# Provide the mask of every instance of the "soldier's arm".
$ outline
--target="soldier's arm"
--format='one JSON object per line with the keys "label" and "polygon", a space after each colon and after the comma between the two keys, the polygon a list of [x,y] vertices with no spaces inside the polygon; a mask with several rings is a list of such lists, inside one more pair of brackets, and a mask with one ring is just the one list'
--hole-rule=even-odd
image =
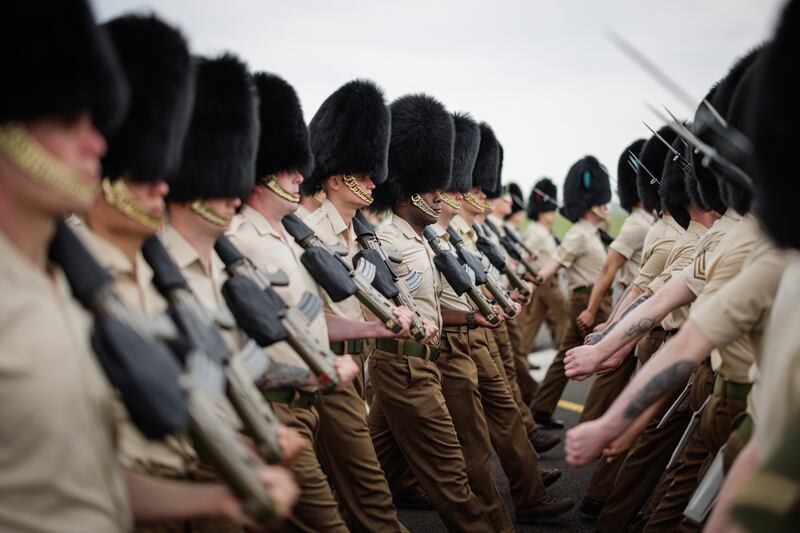
{"label": "soldier's arm", "polygon": [[557,271],[563,266],[557,261],[552,258],[543,269],[539,273],[542,277],[542,282],[545,282],[558,272]]}
{"label": "soldier's arm", "polygon": [[402,337],[408,335],[408,324],[410,324],[410,316],[406,316],[405,308],[401,306],[398,319],[405,327],[401,332],[396,333],[386,327],[383,323],[378,320],[368,321],[356,321],[347,319],[331,313],[325,313],[328,331],[329,341],[334,342],[355,339],[364,339],[394,337]]}
{"label": "soldier's arm", "polygon": [[626,258],[614,249],[610,249],[608,253],[600,274],[593,286],[589,301],[586,308],[579,316],[577,320],[579,325],[586,330],[594,324],[596,314],[606,293],[611,286],[618,270],[624,265]]}
{"label": "soldier's arm", "polygon": [[601,418],[582,424],[568,431],[566,447],[567,461],[573,466],[580,466],[598,457],[605,446],[617,437],[654,403],[685,383],[696,366],[711,353],[713,345],[690,321],[683,326],[678,334],[667,342],[636,375],[607,411]]}

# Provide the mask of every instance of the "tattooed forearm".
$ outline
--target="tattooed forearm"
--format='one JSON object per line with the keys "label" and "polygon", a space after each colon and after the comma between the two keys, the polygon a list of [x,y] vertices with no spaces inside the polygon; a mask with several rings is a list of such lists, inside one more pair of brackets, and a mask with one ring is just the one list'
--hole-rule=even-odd
{"label": "tattooed forearm", "polygon": [[680,361],[656,374],[648,383],[647,382],[631,401],[624,412],[624,416],[628,419],[633,419],[637,417],[659,399],[675,389],[685,383],[691,374],[695,366],[693,362],[689,361]]}
{"label": "tattooed forearm", "polygon": [[273,389],[291,387],[296,388],[309,386],[311,382],[312,375],[308,368],[277,362],[273,360],[268,370],[257,382],[257,386],[262,389]]}
{"label": "tattooed forearm", "polygon": [[631,303],[623,312],[620,317],[620,320],[648,299],[650,298],[650,294],[643,294]]}
{"label": "tattooed forearm", "polygon": [[605,328],[602,332],[592,333],[586,337],[585,345],[593,345],[598,343],[605,338],[624,317],[633,310],[650,297],[649,295],[642,295],[633,302],[625,309],[620,317]]}
{"label": "tattooed forearm", "polygon": [[629,339],[643,335],[645,333],[655,326],[656,320],[652,318],[646,317],[636,322],[629,327],[623,335],[623,339]]}

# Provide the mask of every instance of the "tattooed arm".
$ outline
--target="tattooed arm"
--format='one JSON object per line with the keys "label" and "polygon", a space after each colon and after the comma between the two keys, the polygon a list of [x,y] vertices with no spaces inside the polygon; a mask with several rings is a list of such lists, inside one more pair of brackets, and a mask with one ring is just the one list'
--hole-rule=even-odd
{"label": "tattooed arm", "polygon": [[684,385],[694,369],[711,351],[713,347],[709,341],[692,322],[688,322],[638,373],[601,418],[582,424],[567,432],[567,441],[566,445],[567,461],[573,466],[583,465],[597,457],[605,446],[618,436],[650,406],[674,390]]}
{"label": "tattooed arm", "polygon": [[610,333],[619,322],[621,320],[645,301],[650,298],[651,294],[647,293],[640,296],[624,309],[619,319],[611,323],[601,332],[592,333],[586,336],[584,343],[586,345],[593,345],[598,343]]}

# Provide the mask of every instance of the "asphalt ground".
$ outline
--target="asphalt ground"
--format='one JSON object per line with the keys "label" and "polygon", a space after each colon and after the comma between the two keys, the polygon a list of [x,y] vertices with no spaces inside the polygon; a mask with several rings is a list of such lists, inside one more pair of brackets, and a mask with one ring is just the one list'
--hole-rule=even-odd
{"label": "asphalt ground", "polygon": [[[563,477],[547,490],[553,496],[573,498],[576,503],[572,510],[559,518],[543,521],[533,525],[515,524],[518,532],[528,532],[556,531],[565,532],[594,532],[594,521],[585,517],[578,510],[593,470],[595,462],[576,470],[569,467],[564,460],[563,442],[565,430],[548,430],[562,438],[562,443],[540,457],[539,462],[541,468],[560,468]],[[567,429],[577,424],[580,414],[575,410],[580,408],[588,394],[593,378],[582,382],[569,382],[554,416],[565,421]],[[447,531],[438,515],[435,511],[399,509],[399,518],[412,533],[443,533]],[[532,372],[535,380],[541,381],[556,352],[552,348],[532,353],[528,360],[542,368]],[[513,505],[506,477],[496,456],[493,461],[493,470],[502,497],[513,518]]]}

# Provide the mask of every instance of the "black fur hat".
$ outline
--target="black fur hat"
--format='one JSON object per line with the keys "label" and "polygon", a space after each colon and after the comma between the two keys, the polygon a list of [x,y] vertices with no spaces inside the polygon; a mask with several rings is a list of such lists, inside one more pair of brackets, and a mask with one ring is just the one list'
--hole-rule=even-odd
{"label": "black fur hat", "polygon": [[303,194],[309,195],[321,188],[323,182],[331,176],[348,174],[369,175],[376,185],[383,183],[388,175],[387,162],[391,129],[393,120],[386,104],[382,90],[371,80],[352,80],[338,89],[325,100],[310,122],[309,127],[311,146],[315,161],[313,170],[302,185]]}
{"label": "black fur hat", "polygon": [[3,69],[6,79],[0,85],[0,123],[12,121],[26,121],[48,116],[75,117],[84,112],[90,112],[94,124],[105,132],[112,130],[123,118],[127,109],[129,94],[127,82],[104,29],[97,26],[87,0],[9,0],[3,3],[3,16],[0,25],[0,46]]}
{"label": "black fur hat", "polygon": [[[557,200],[558,191],[556,186],[550,179],[545,177],[536,182],[529,196],[527,208],[527,217],[535,221],[540,213],[556,211],[559,207],[557,203],[553,200]],[[552,200],[549,199],[545,196],[549,196]]]}
{"label": "black fur hat", "polygon": [[521,211],[525,211],[527,207],[523,191],[517,183],[511,182],[508,186],[508,191],[510,195],[511,199],[512,207],[511,214]]}
{"label": "black fur hat", "polygon": [[478,125],[467,113],[452,113],[455,129],[455,136],[452,175],[448,190],[464,193],[469,191],[472,186],[472,174],[480,144],[480,130]]}
{"label": "black fur hat", "polygon": [[561,214],[571,221],[576,222],[588,211],[593,207],[607,204],[611,199],[611,191],[608,173],[604,166],[593,155],[586,155],[571,166],[567,174],[564,184],[564,200],[561,210]]}
{"label": "black fur hat", "polygon": [[500,162],[500,146],[492,129],[487,123],[481,122],[479,126],[480,130],[480,142],[479,149],[472,175],[472,183],[473,187],[479,187],[487,194],[493,191],[496,178],[499,176]]}
{"label": "black fur hat", "polygon": [[502,182],[502,175],[504,155],[504,150],[501,144],[498,142],[499,153],[498,168],[493,184],[491,188],[483,191],[486,195],[488,199],[494,199],[499,198],[502,194],[503,187]]}
{"label": "black fur hat", "polygon": [[640,158],[641,150],[645,143],[645,139],[637,139],[623,150],[618,160],[617,187],[617,193],[621,207],[630,213],[634,207],[640,200],[637,186],[636,171],[631,167],[630,160],[630,152]]}
{"label": "black fur hat", "polygon": [[[638,195],[646,212],[661,212],[661,200],[659,188],[659,184],[653,182],[653,176],[660,181],[665,159],[668,149],[654,134],[643,146],[638,156],[642,164],[638,169],[636,182]],[[656,132],[670,143],[678,136],[669,126],[664,126]]]}
{"label": "black fur hat", "polygon": [[373,190],[374,199],[373,209],[377,211],[391,208],[397,201],[415,194],[447,189],[451,180],[455,130],[452,117],[440,102],[425,94],[411,94],[399,98],[391,104],[391,137],[388,160],[388,178]]}
{"label": "black fur hat", "polygon": [[755,169],[758,184],[753,209],[773,239],[780,245],[800,249],[800,233],[795,215],[800,191],[798,186],[796,156],[798,143],[797,125],[800,120],[800,101],[797,97],[796,68],[798,54],[800,50],[800,0],[790,0],[783,11],[772,44],[765,52],[763,61],[758,68],[758,96],[754,100],[752,125],[747,132],[752,140],[754,149]]}
{"label": "black fur hat", "polygon": [[[685,229],[689,226],[690,216],[687,209],[691,201],[688,194],[686,184],[686,174],[683,170],[680,160],[676,160],[672,152],[667,151],[664,159],[659,188],[662,210],[667,212]],[[675,138],[670,146],[679,151],[682,147],[682,142],[679,138]]]}
{"label": "black fur hat", "polygon": [[168,199],[174,202],[184,202],[207,198],[244,198],[249,194],[254,184],[256,155],[259,136],[258,99],[253,80],[245,64],[232,54],[225,54],[216,58],[201,58],[197,60],[195,93],[196,97],[191,122],[184,146],[181,166],[175,182],[171,184]]}
{"label": "black fur hat", "polygon": [[171,178],[179,163],[194,101],[194,77],[193,62],[186,41],[180,32],[154,16],[124,15],[103,24],[117,52],[131,88],[130,110],[120,128],[108,137],[108,150],[102,162],[104,176],[114,180],[125,175],[133,181],[144,182],[155,182]]}
{"label": "black fur hat", "polygon": [[281,171],[296,170],[307,177],[311,171],[312,157],[309,142],[309,132],[304,120],[301,105],[294,88],[283,79],[271,73],[260,72],[253,75],[259,101],[258,112],[261,128],[256,165],[256,178],[261,179]]}

